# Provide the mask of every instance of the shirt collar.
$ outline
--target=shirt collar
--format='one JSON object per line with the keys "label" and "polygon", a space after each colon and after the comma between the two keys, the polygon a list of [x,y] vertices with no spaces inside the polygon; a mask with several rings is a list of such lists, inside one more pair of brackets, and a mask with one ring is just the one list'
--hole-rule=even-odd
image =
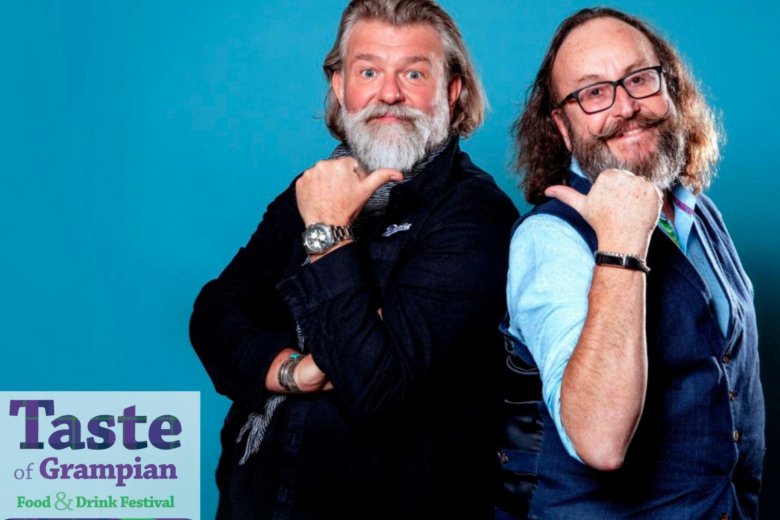
{"label": "shirt collar", "polygon": [[399,196],[399,203],[406,202],[430,200],[439,192],[443,190],[445,184],[450,174],[455,157],[459,150],[459,138],[456,134],[446,140],[444,145],[435,152],[422,160],[415,168],[414,176],[397,185],[393,190],[393,196]]}
{"label": "shirt collar", "polygon": [[680,242],[683,252],[687,254],[687,249],[694,221],[694,212],[696,204],[696,198],[690,190],[681,183],[678,182],[671,191],[671,197],[674,208],[674,226]]}
{"label": "shirt collar", "polygon": [[571,171],[581,177],[587,180],[588,180],[587,176],[583,172],[581,167],[576,159],[572,156],[570,168]]}

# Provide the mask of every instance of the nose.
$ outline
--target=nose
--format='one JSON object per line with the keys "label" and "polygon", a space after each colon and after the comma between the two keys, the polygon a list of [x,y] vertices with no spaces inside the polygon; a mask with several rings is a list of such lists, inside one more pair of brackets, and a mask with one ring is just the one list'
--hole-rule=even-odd
{"label": "nose", "polygon": [[387,104],[395,104],[403,101],[403,92],[398,78],[394,75],[389,74],[383,77],[379,93],[379,100]]}
{"label": "nose", "polygon": [[612,110],[615,115],[628,119],[635,115],[641,108],[638,101],[630,96],[623,86],[619,85],[616,89],[616,98]]}

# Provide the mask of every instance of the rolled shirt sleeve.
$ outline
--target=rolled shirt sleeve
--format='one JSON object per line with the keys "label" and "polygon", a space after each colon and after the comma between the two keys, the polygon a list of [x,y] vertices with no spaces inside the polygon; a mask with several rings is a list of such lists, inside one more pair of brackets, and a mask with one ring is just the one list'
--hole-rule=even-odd
{"label": "rolled shirt sleeve", "polygon": [[541,214],[529,217],[515,232],[511,240],[507,292],[507,302],[510,319],[510,332],[527,346],[539,369],[542,382],[542,395],[564,446],[571,456],[580,460],[562,424],[560,398],[562,381],[565,368],[582,332],[588,309],[588,297],[595,263],[591,250],[579,233],[558,217]]}

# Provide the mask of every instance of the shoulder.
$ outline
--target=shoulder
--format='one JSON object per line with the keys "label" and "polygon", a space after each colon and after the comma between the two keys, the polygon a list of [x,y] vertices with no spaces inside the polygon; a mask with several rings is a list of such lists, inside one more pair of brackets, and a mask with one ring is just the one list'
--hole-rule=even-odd
{"label": "shoulder", "polygon": [[292,214],[298,215],[295,188],[295,184],[302,174],[302,172],[295,176],[287,187],[281,192],[268,204],[264,218],[280,215],[281,216],[288,217]]}
{"label": "shoulder", "polygon": [[448,205],[456,204],[464,208],[479,209],[481,213],[491,213],[504,216],[513,222],[520,215],[510,197],[498,186],[493,176],[473,163],[468,154],[459,150],[455,155],[444,196]]}
{"label": "shoulder", "polygon": [[292,182],[267,205],[257,226],[246,247],[253,247],[261,243],[265,244],[269,241],[286,240],[292,236],[299,236],[305,226],[298,212],[295,193],[295,182],[300,175],[296,175]]}
{"label": "shoulder", "polygon": [[721,228],[725,228],[722,214],[712,199],[703,193],[696,196],[696,208],[703,214],[709,218]]}
{"label": "shoulder", "polygon": [[[510,269],[536,269],[547,266],[565,267],[571,265],[582,265],[582,260],[592,260],[593,250],[582,235],[566,221],[558,216],[544,213],[538,213],[530,215],[523,219],[522,224],[514,230],[510,244]],[[589,265],[590,261],[586,261],[584,265]]]}
{"label": "shoulder", "polygon": [[[566,204],[556,199],[547,199],[546,201],[534,207],[523,219],[519,224],[520,227],[533,218],[544,216],[554,219],[565,224],[571,231],[576,232],[589,247],[591,251],[595,251],[598,245],[595,233],[590,226],[578,212]],[[550,220],[542,219],[543,222]]]}
{"label": "shoulder", "polygon": [[529,213],[520,219],[519,225],[513,230],[512,241],[519,241],[538,240],[541,242],[555,244],[558,239],[575,240],[579,243],[587,245],[580,233],[566,220],[555,214],[543,213]]}
{"label": "shoulder", "polygon": [[730,234],[720,211],[711,198],[703,194],[699,194],[696,198],[696,204],[695,213],[698,217],[698,219],[705,229],[709,229],[711,238],[727,244],[732,248],[734,248]]}

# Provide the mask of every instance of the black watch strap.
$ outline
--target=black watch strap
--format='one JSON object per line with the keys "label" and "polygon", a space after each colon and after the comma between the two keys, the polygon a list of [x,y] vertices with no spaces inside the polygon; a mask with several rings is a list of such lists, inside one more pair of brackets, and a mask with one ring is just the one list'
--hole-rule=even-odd
{"label": "black watch strap", "polygon": [[617,267],[633,270],[641,271],[645,273],[649,273],[650,269],[647,265],[644,259],[636,255],[602,251],[597,251],[595,254],[595,263],[598,265]]}

